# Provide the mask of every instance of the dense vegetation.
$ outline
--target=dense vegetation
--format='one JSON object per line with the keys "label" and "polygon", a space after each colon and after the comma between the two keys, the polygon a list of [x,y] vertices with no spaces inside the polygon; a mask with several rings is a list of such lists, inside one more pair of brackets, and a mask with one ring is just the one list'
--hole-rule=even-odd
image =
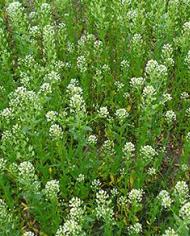
{"label": "dense vegetation", "polygon": [[190,153],[190,0],[55,0],[51,1],[35,0],[12,1],[0,0],[0,180],[0,236],[122,236],[126,235],[135,236],[141,235],[150,236],[190,236],[190,197],[189,193]]}

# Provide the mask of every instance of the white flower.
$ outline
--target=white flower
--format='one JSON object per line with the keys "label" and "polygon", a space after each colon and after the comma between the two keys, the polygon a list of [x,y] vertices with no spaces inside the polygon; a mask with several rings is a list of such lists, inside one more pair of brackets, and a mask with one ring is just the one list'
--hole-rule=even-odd
{"label": "white flower", "polygon": [[105,154],[113,155],[115,151],[114,150],[114,142],[111,140],[105,140],[103,146],[102,144],[102,149]]}
{"label": "white flower", "polygon": [[77,177],[77,182],[82,183],[80,182],[84,182],[85,178],[86,177],[82,174],[78,174],[80,175]]}
{"label": "white flower", "polygon": [[83,234],[81,225],[76,221],[73,219],[69,219],[67,220],[66,220],[63,226],[60,226],[55,235],[56,236],[72,236],[76,235],[77,236],[82,236],[86,234]]}
{"label": "white flower", "polygon": [[75,94],[70,98],[69,105],[71,114],[72,113],[78,114],[80,113],[84,113],[86,112],[86,108],[85,103],[83,97],[79,94]]}
{"label": "white flower", "polygon": [[188,132],[186,136],[186,141],[188,141],[189,143],[190,139],[190,132]]}
{"label": "white flower", "polygon": [[98,179],[94,179],[91,184],[91,188],[95,190],[100,188],[101,184],[100,180]]}
{"label": "white flower", "polygon": [[161,54],[163,61],[166,66],[170,67],[174,65],[173,54],[173,49],[171,45],[169,44],[165,44],[162,49],[162,54]]}
{"label": "white flower", "polygon": [[167,69],[166,66],[162,65],[159,65],[157,61],[153,60],[149,60],[147,63],[145,70],[146,74],[152,78],[155,78],[166,77],[167,73]]}
{"label": "white flower", "polygon": [[97,139],[96,135],[90,135],[88,138],[88,143],[91,144],[96,144],[97,143]]}
{"label": "white flower", "polygon": [[145,161],[152,161],[152,160],[157,154],[157,153],[154,148],[153,149],[150,145],[146,145],[142,147],[141,146],[140,152],[142,156]]}
{"label": "white flower", "polygon": [[134,202],[139,203],[142,201],[143,194],[143,190],[141,189],[133,189],[129,192],[128,197],[129,201],[132,205]]}
{"label": "white flower", "polygon": [[186,109],[186,116],[189,117],[190,117],[190,107]]}
{"label": "white flower", "polygon": [[185,22],[183,26],[183,32],[187,34],[189,34],[190,32],[190,20],[189,22]]}
{"label": "white flower", "polygon": [[10,118],[12,115],[12,109],[10,108],[6,108],[0,112],[0,116],[1,116],[6,119],[10,119]]}
{"label": "white flower", "polygon": [[154,96],[156,91],[153,86],[146,86],[143,90],[143,96],[146,97],[150,97]]}
{"label": "white flower", "polygon": [[184,204],[181,208],[179,212],[179,216],[184,220],[186,221],[190,221],[190,202],[188,202]]}
{"label": "white flower", "polygon": [[60,81],[61,79],[60,75],[56,72],[55,71],[51,71],[50,73],[45,76],[45,80],[46,82],[55,83]]}
{"label": "white flower", "polygon": [[174,189],[174,193],[177,198],[178,200],[179,198],[180,203],[184,204],[185,202],[189,197],[189,189],[187,183],[184,181],[178,181],[176,184]]}
{"label": "white flower", "polygon": [[25,232],[24,232],[22,236],[35,236],[35,234],[33,232],[29,231]]}
{"label": "white flower", "polygon": [[68,218],[75,219],[75,221],[80,221],[82,219],[85,212],[86,207],[85,206],[83,207],[82,208],[83,202],[80,198],[76,197],[74,197],[69,201],[69,205],[70,211],[68,217]]}
{"label": "white flower", "polygon": [[40,7],[40,9],[42,12],[46,11],[44,12],[48,12],[52,9],[51,8],[50,4],[46,3],[42,3]]}
{"label": "white flower", "polygon": [[108,194],[103,190],[98,190],[100,191],[96,193],[96,201],[97,205],[95,209],[97,218],[99,219],[101,218],[105,221],[107,222],[108,221],[111,223],[113,223],[113,216],[114,214],[113,209],[111,205],[111,200]]}
{"label": "white flower", "polygon": [[122,109],[117,109],[115,113],[116,117],[121,120],[122,120],[128,117],[129,114],[128,113],[125,109],[121,108]]}
{"label": "white flower", "polygon": [[98,112],[100,117],[105,118],[107,118],[109,116],[109,112],[107,107],[100,107],[99,112]]}
{"label": "white flower", "polygon": [[35,169],[32,163],[28,161],[23,161],[25,162],[20,163],[19,167],[18,165],[19,174],[20,178],[24,181],[25,180],[33,179],[32,180],[35,178]]}
{"label": "white flower", "polygon": [[124,154],[125,155],[129,156],[133,156],[135,151],[135,145],[133,143],[129,142],[127,142],[124,146],[122,150]]}
{"label": "white flower", "polygon": [[189,50],[187,55],[185,59],[185,63],[186,63],[189,69],[190,69],[190,50]]}
{"label": "white flower", "polygon": [[86,58],[83,56],[79,56],[77,59],[77,66],[81,73],[85,73],[87,70],[87,65]]}
{"label": "white flower", "polygon": [[182,92],[180,98],[183,100],[185,100],[189,98],[189,94],[186,92]]}
{"label": "white flower", "polygon": [[117,200],[117,202],[120,206],[125,207],[126,207],[128,200],[126,196],[120,196]]}
{"label": "white flower", "polygon": [[161,205],[162,206],[165,208],[169,208],[171,206],[172,202],[172,201],[169,194],[166,190],[162,190],[162,192],[161,190],[158,196],[159,201],[160,199]]}
{"label": "white flower", "polygon": [[7,162],[4,158],[0,158],[0,173],[2,173],[6,168]]}
{"label": "white flower", "polygon": [[140,223],[136,223],[132,225],[131,225],[128,227],[129,235],[133,235],[136,234],[134,235],[142,233],[142,225]]}
{"label": "white flower", "polygon": [[53,93],[52,92],[51,84],[49,83],[43,83],[40,88],[39,93],[41,94],[45,94],[45,95]]}
{"label": "white flower", "polygon": [[56,119],[56,118],[58,114],[56,111],[50,111],[46,113],[46,118],[48,122],[50,122],[54,121],[55,123]]}
{"label": "white flower", "polygon": [[169,93],[165,93],[164,95],[163,93],[163,103],[167,102],[172,100],[172,98],[170,94]]}
{"label": "white flower", "polygon": [[163,236],[178,236],[178,235],[175,231],[175,230],[169,227],[164,233],[164,234],[161,235]]}
{"label": "white flower", "polygon": [[9,16],[13,19],[18,17],[18,15],[16,15],[25,9],[23,8],[21,3],[17,1],[13,1],[15,2],[10,3],[7,8],[7,12]]}
{"label": "white flower", "polygon": [[156,169],[154,167],[150,167],[147,172],[149,176],[150,175],[151,176],[156,175]]}
{"label": "white flower", "polygon": [[124,86],[125,85],[121,82],[119,81],[115,81],[117,82],[114,82],[114,84],[116,87],[118,91],[122,89]]}
{"label": "white flower", "polygon": [[182,164],[181,166],[181,170],[185,172],[188,171],[189,168],[187,164]]}
{"label": "white flower", "polygon": [[121,68],[124,69],[128,69],[129,67],[129,62],[126,60],[122,60],[121,63]]}
{"label": "white flower", "polygon": [[170,124],[174,122],[175,120],[176,122],[176,114],[171,110],[170,110],[166,112],[165,117],[166,121]]}
{"label": "white flower", "polygon": [[46,196],[50,199],[57,197],[58,194],[60,190],[59,181],[57,180],[51,180],[47,182],[45,186],[44,192]]}
{"label": "white flower", "polygon": [[58,139],[62,138],[63,134],[62,128],[57,124],[52,124],[49,130],[49,134],[52,138],[57,139]]}
{"label": "white flower", "polygon": [[145,79],[141,77],[135,78],[137,77],[133,77],[132,79],[131,77],[130,83],[131,87],[135,89],[139,89],[142,88],[143,84],[144,86]]}

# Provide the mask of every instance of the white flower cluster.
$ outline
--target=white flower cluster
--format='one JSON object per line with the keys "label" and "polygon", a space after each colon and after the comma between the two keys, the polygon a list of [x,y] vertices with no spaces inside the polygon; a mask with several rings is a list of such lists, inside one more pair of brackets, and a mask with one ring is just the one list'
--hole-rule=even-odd
{"label": "white flower cluster", "polygon": [[185,22],[183,26],[183,33],[189,35],[190,33],[190,20],[189,22]]}
{"label": "white flower cluster", "polygon": [[55,122],[58,114],[58,112],[54,111],[50,111],[46,113],[46,118],[48,122]]}
{"label": "white flower cluster", "polygon": [[171,45],[169,44],[165,44],[162,49],[162,56],[161,54],[164,63],[166,66],[171,67],[174,65],[173,54],[173,49]]}
{"label": "white flower cluster", "polygon": [[136,235],[142,233],[142,224],[138,223],[134,223],[136,224],[131,225],[128,227],[129,235]]}
{"label": "white flower cluster", "polygon": [[115,81],[117,82],[114,82],[114,84],[116,87],[117,91],[120,91],[124,86],[125,85],[121,82],[119,81]]}
{"label": "white flower cluster", "polygon": [[133,204],[134,203],[141,203],[143,195],[143,190],[141,189],[132,189],[129,193],[128,195],[128,199],[129,203]]}
{"label": "white flower cluster", "polygon": [[165,117],[166,120],[168,124],[171,124],[176,121],[176,115],[174,111],[170,110],[166,112]]}
{"label": "white flower cluster", "polygon": [[147,63],[145,70],[147,76],[150,76],[152,78],[165,78],[167,75],[167,70],[166,66],[162,65],[159,65],[157,61],[153,60],[149,60]]}
{"label": "white flower cluster", "polygon": [[0,117],[4,118],[5,120],[9,120],[13,114],[12,111],[12,109],[10,108],[7,108],[3,109],[0,113]]}
{"label": "white flower cluster", "polygon": [[135,149],[135,145],[131,142],[126,142],[122,150],[124,154],[124,155],[128,157],[129,156],[130,157],[134,155]]}
{"label": "white flower cluster", "polygon": [[132,44],[139,45],[137,46],[142,45],[143,41],[142,35],[137,33],[133,35],[132,40]]}
{"label": "white flower cluster", "polygon": [[96,201],[97,205],[95,209],[97,218],[100,219],[102,218],[105,222],[109,222],[112,223],[114,213],[111,204],[111,200],[109,196],[106,191],[102,190],[99,190],[96,194]]}
{"label": "white flower cluster", "polygon": [[88,142],[89,144],[93,144],[93,145],[97,144],[97,139],[96,135],[90,135],[88,138]]}
{"label": "white flower cluster", "polygon": [[94,190],[96,190],[100,188],[101,187],[101,183],[99,179],[94,179],[91,184],[91,188]]}
{"label": "white flower cluster", "polygon": [[164,93],[163,96],[163,101],[162,102],[163,104],[167,102],[172,100],[172,98],[170,94],[168,93]]}
{"label": "white flower cluster", "polygon": [[190,50],[189,50],[187,55],[185,59],[185,63],[186,63],[190,71]]}
{"label": "white flower cluster", "polygon": [[148,175],[152,176],[156,175],[156,169],[154,167],[150,167],[147,172],[148,174]]}
{"label": "white flower cluster", "polygon": [[78,41],[78,44],[79,48],[85,47],[86,44],[94,43],[96,39],[94,35],[93,34],[85,33],[85,35],[84,33]]}
{"label": "white flower cluster", "polygon": [[160,199],[161,205],[162,206],[165,208],[170,208],[171,204],[172,204],[172,200],[169,193],[165,190],[164,190],[160,191],[160,192],[158,196],[159,201]]}
{"label": "white flower cluster", "polygon": [[43,44],[44,48],[43,49],[44,55],[46,60],[52,61],[56,59],[56,48],[55,35],[55,31],[54,26],[50,25],[45,25],[43,29]]}
{"label": "white flower cluster", "polygon": [[14,114],[15,115],[19,116],[21,120],[24,119],[24,115],[28,116],[31,111],[31,115],[35,114],[37,112],[41,111],[42,107],[38,96],[37,95],[34,91],[30,91],[28,90],[24,87],[18,87],[14,92],[10,94],[10,100],[9,105],[11,110]]}
{"label": "white flower cluster", "polygon": [[154,148],[151,147],[153,146],[148,145],[144,145],[146,146],[141,147],[140,152],[144,160],[148,162],[151,161],[152,161],[152,160],[157,154],[157,153]]}
{"label": "white flower cluster", "polygon": [[127,204],[128,200],[126,196],[119,196],[121,197],[117,198],[117,204],[122,207],[125,208]]}
{"label": "white flower cluster", "polygon": [[143,87],[145,80],[143,77],[134,77],[132,78],[131,78],[130,82],[130,86],[134,89],[141,89]]}
{"label": "white flower cluster", "polygon": [[190,202],[188,202],[184,204],[181,208],[179,212],[179,216],[184,220],[190,222]]}
{"label": "white flower cluster", "polygon": [[7,162],[4,158],[0,158],[0,175],[6,168]]}
{"label": "white flower cluster", "polygon": [[46,75],[45,78],[45,82],[47,82],[51,84],[54,84],[60,81],[61,79],[60,75],[56,72],[54,71],[52,71]]}
{"label": "white flower cluster", "polygon": [[186,109],[186,113],[185,111],[187,117],[190,118],[190,107]]}
{"label": "white flower cluster", "polygon": [[43,83],[40,87],[39,93],[40,95],[44,95],[47,96],[47,95],[52,93],[52,88],[50,83]]}
{"label": "white flower cluster", "polygon": [[25,161],[21,163],[20,164],[18,167],[18,180],[21,185],[21,188],[23,188],[27,190],[29,190],[29,189],[38,193],[39,190],[41,186],[40,187],[40,182],[39,182],[36,174],[35,173],[35,169],[31,162],[27,161]]}
{"label": "white flower cluster", "polygon": [[43,12],[47,12],[48,14],[51,10],[51,8],[50,4],[46,3],[42,3],[40,7],[40,11]]}
{"label": "white flower cluster", "polygon": [[6,219],[8,214],[7,206],[5,202],[1,199],[0,200],[0,222],[4,219]]}
{"label": "white flower cluster", "polygon": [[53,124],[50,126],[49,133],[50,137],[51,137],[56,140],[61,139],[63,136],[63,131],[61,127],[57,124]]}
{"label": "white flower cluster", "polygon": [[114,142],[111,140],[105,140],[103,146],[102,144],[102,149],[105,154],[110,155],[114,155],[115,152],[114,147]]}
{"label": "white flower cluster", "polygon": [[143,97],[146,98],[151,98],[152,100],[152,98],[155,94],[156,91],[154,87],[150,85],[146,85],[148,86],[144,87],[143,92]]}
{"label": "white flower cluster", "polygon": [[72,79],[67,87],[67,93],[69,97],[69,102],[70,112],[73,113],[78,114],[76,115],[82,114],[84,115],[86,111],[86,106],[85,102],[83,98],[83,92],[82,88],[78,86],[78,81],[74,79]]}
{"label": "white flower cluster", "polygon": [[126,60],[122,60],[121,63],[121,67],[124,71],[125,70],[129,68],[129,62]]}
{"label": "white flower cluster", "polygon": [[57,180],[51,180],[47,182],[45,186],[44,192],[47,198],[49,199],[53,199],[57,198],[57,196],[60,191],[59,181]]}
{"label": "white flower cluster", "polygon": [[188,132],[186,136],[186,141],[188,141],[189,143],[190,139],[190,132]]}
{"label": "white flower cluster", "polygon": [[[2,226],[7,227],[7,225],[10,230],[10,226],[12,228],[16,227],[14,225],[13,219],[13,216],[11,212],[10,211],[10,210],[7,205],[3,199],[0,199],[0,220],[1,230],[2,230]],[[0,232],[4,233],[2,231]]]}
{"label": "white flower cluster", "polygon": [[79,184],[80,183],[84,182],[85,178],[84,174],[79,174],[76,180]]}
{"label": "white flower cluster", "polygon": [[21,178],[24,181],[32,180],[32,182],[35,178],[35,169],[32,163],[28,161],[25,161],[21,163],[20,164],[18,167],[20,180]]}
{"label": "white flower cluster", "polygon": [[13,1],[15,2],[10,3],[7,8],[7,10],[6,8],[8,14],[12,21],[16,20],[15,21],[20,18],[21,19],[24,9],[25,8],[23,8],[21,3],[17,1]]}
{"label": "white flower cluster", "polygon": [[178,236],[178,235],[175,231],[175,230],[170,227],[166,230],[165,230],[164,234],[161,235],[163,236]]}
{"label": "white flower cluster", "polygon": [[174,189],[174,193],[177,198],[180,202],[180,203],[184,204],[187,200],[189,197],[189,189],[187,183],[184,181],[178,181],[176,184]]}
{"label": "white flower cluster", "polygon": [[85,211],[85,207],[82,207],[83,202],[78,198],[76,197],[77,198],[72,198],[69,202],[70,211],[65,222],[64,223],[62,227],[61,225],[57,231],[55,236],[74,236],[74,235],[78,236],[82,236],[86,235],[84,231],[82,229],[83,218]]}
{"label": "white flower cluster", "polygon": [[102,118],[107,118],[109,116],[109,112],[107,107],[100,107],[99,111],[98,112],[99,116]]}
{"label": "white flower cluster", "polygon": [[115,113],[115,115],[118,119],[122,121],[129,116],[129,113],[125,110],[127,109],[121,108],[119,109],[117,109]]}
{"label": "white flower cluster", "polygon": [[183,100],[185,100],[189,98],[190,97],[188,93],[186,92],[182,92],[180,98]]}
{"label": "white flower cluster", "polygon": [[25,232],[24,232],[22,236],[35,236],[35,234],[33,232],[29,231]]}
{"label": "white flower cluster", "polygon": [[86,58],[83,56],[79,56],[77,59],[77,67],[81,73],[85,73],[87,70],[88,65],[87,64]]}

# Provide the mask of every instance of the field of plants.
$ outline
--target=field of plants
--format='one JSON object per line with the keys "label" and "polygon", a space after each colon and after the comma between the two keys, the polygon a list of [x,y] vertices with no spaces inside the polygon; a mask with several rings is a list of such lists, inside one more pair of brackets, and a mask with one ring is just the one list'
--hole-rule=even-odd
{"label": "field of plants", "polygon": [[18,1],[0,0],[0,236],[190,236],[190,57],[190,0],[26,0]]}

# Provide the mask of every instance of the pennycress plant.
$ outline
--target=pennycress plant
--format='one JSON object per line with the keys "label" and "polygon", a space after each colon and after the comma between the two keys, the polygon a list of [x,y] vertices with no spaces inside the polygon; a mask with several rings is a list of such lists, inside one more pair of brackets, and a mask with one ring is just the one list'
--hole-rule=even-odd
{"label": "pennycress plant", "polygon": [[190,231],[189,164],[190,142],[189,124],[190,114],[190,91],[189,86],[190,64],[190,20],[189,0],[153,1],[124,0],[112,1],[106,0],[56,1],[21,1],[1,1],[0,6],[0,235],[5,236],[52,236],[129,235],[188,236]]}

